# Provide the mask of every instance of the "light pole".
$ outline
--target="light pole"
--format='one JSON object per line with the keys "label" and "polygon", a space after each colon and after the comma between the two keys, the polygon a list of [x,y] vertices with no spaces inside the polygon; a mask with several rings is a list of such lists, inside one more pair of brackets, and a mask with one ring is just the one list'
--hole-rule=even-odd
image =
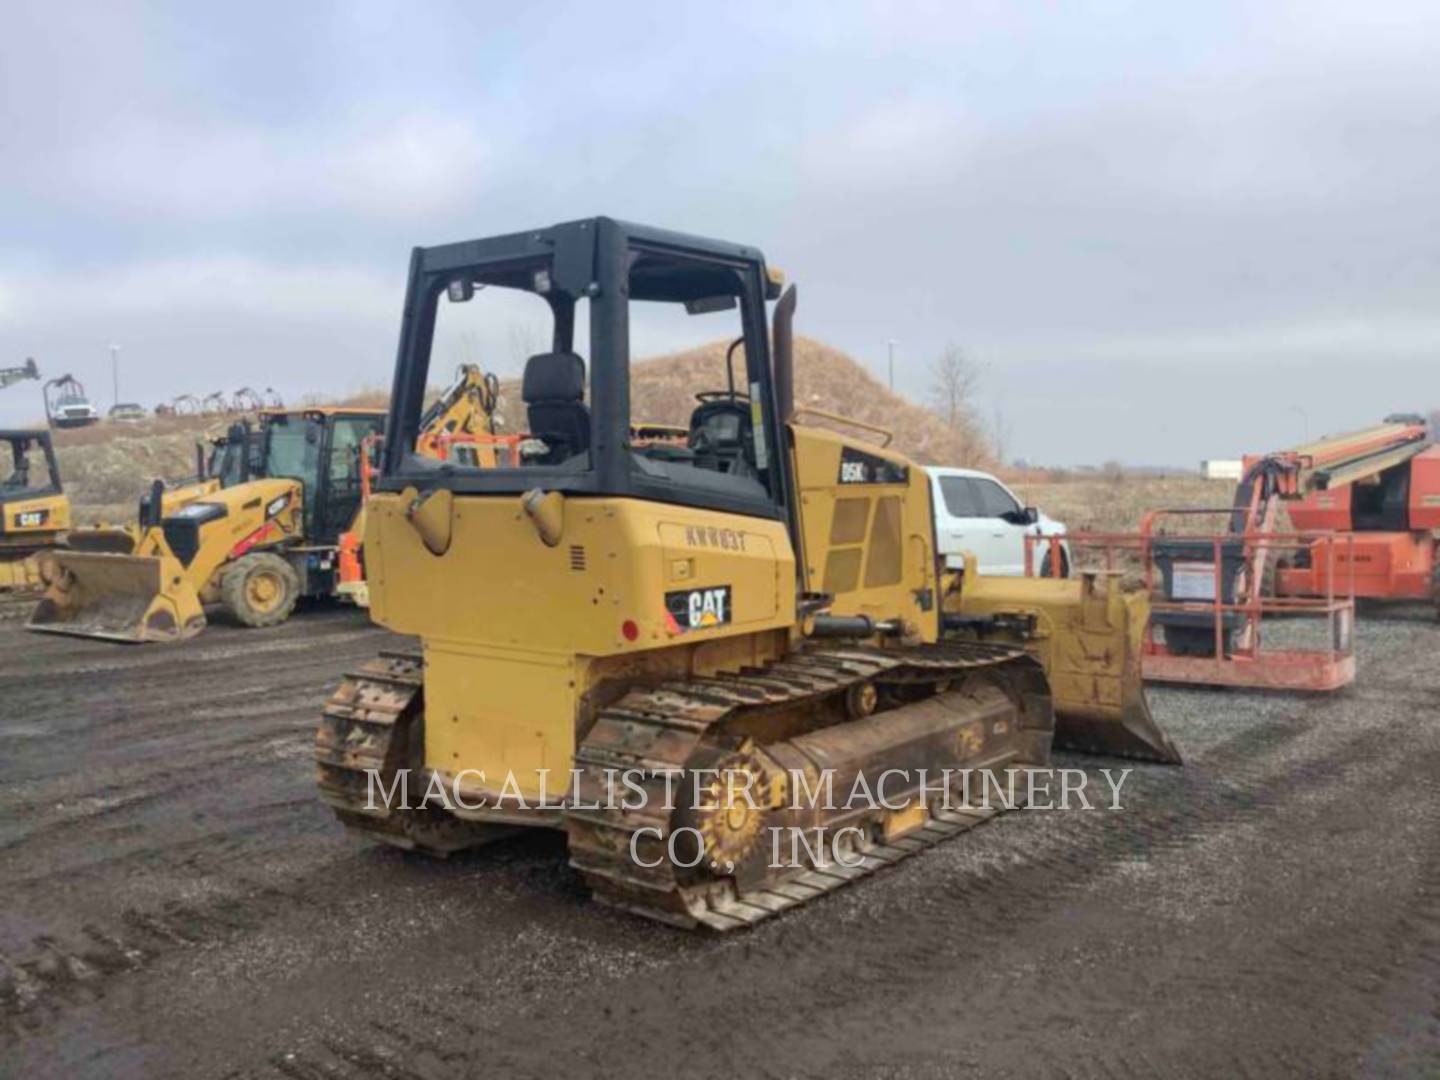
{"label": "light pole", "polygon": [[112,373],[113,405],[118,406],[119,402],[118,379],[118,360],[121,347],[117,344],[110,344],[110,350],[112,365]]}
{"label": "light pole", "polygon": [[1299,414],[1302,420],[1302,427],[1305,442],[1309,443],[1309,433],[1308,414],[1303,408],[1297,405],[1291,405],[1290,410]]}
{"label": "light pole", "polygon": [[888,382],[889,388],[893,393],[894,385],[894,356],[896,341],[890,338],[887,342],[888,368]]}

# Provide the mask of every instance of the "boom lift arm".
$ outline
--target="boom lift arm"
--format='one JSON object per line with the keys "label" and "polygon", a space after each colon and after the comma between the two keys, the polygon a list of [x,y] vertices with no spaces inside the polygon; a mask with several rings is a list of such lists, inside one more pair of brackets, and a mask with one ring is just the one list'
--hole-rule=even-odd
{"label": "boom lift arm", "polygon": [[[1290,449],[1246,458],[1228,529],[1234,535],[1273,533],[1280,504],[1297,502],[1316,492],[1335,492],[1375,477],[1418,456],[1431,445],[1426,423],[1418,416],[1396,416],[1375,427],[1325,438]],[[1246,553],[1246,569],[1237,587],[1242,597],[1249,596],[1264,585],[1270,552],[1262,540]]]}
{"label": "boom lift arm", "polygon": [[29,379],[38,381],[39,377],[38,368],[33,358],[28,358],[24,365],[0,368],[0,390],[17,382]]}
{"label": "boom lift arm", "polygon": [[1430,442],[1426,424],[1419,417],[1395,417],[1380,425],[1350,433],[1328,437],[1290,449],[1246,458],[1242,478],[1236,492],[1230,532],[1241,533],[1268,530],[1281,500],[1296,500],[1313,491],[1336,490],[1406,462],[1426,449]]}

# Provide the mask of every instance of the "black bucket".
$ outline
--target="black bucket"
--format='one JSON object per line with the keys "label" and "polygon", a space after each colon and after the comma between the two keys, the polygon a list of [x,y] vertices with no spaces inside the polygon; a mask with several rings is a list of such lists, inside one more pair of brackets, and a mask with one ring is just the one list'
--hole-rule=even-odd
{"label": "black bucket", "polygon": [[[1159,540],[1152,545],[1153,557],[1162,574],[1164,599],[1176,603],[1192,602],[1215,603],[1215,566],[1216,544],[1205,541],[1183,540]],[[1165,645],[1175,655],[1214,656],[1216,639],[1214,611],[1178,612],[1165,611],[1152,614],[1153,622],[1162,629]],[[1245,563],[1244,543],[1236,540],[1220,542],[1220,603],[1235,604],[1236,580]],[[1238,612],[1224,612],[1221,616],[1223,647],[1227,656],[1231,653],[1235,633],[1243,625],[1245,616]]]}

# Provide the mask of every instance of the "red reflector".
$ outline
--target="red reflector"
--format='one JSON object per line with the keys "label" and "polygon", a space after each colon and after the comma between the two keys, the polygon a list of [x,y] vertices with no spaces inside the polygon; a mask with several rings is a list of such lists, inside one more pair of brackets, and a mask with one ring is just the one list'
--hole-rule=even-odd
{"label": "red reflector", "polygon": [[639,627],[633,620],[626,620],[622,625],[621,629],[624,637],[627,641],[636,641],[639,635]]}

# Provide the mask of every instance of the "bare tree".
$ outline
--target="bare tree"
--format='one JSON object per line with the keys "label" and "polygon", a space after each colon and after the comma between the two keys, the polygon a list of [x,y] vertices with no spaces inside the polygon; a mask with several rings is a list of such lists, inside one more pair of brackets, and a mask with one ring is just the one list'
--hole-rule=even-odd
{"label": "bare tree", "polygon": [[931,409],[943,422],[955,438],[961,458],[960,464],[971,464],[985,460],[989,450],[986,436],[977,418],[974,401],[981,371],[957,345],[949,342],[931,365],[928,400]]}
{"label": "bare tree", "polygon": [[1007,453],[1010,447],[1012,429],[1001,404],[997,403],[994,408],[990,438],[996,460],[1003,465],[1007,462]]}
{"label": "bare tree", "polygon": [[930,405],[952,432],[959,433],[974,426],[973,398],[978,385],[979,373],[977,368],[957,345],[949,342],[931,365]]}

